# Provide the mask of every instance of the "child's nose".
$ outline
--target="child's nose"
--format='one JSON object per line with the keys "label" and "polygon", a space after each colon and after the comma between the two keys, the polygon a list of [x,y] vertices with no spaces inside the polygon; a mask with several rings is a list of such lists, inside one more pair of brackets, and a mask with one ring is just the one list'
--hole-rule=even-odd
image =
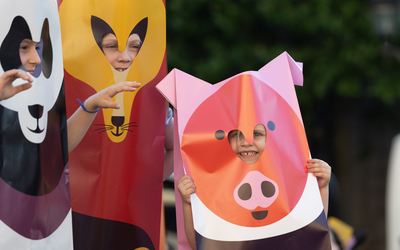
{"label": "child's nose", "polygon": [[[247,137],[247,136],[244,135],[239,138],[241,146],[249,146],[253,144],[252,137]],[[249,140],[248,138],[249,138],[251,139]]]}
{"label": "child's nose", "polygon": [[29,61],[27,61],[31,64],[36,66],[40,64],[41,62],[40,56],[38,54],[36,50],[31,50],[30,54],[29,55]]}
{"label": "child's nose", "polygon": [[128,52],[127,51],[126,49],[125,51],[120,54],[118,58],[120,60],[118,61],[125,62],[130,62],[132,60]]}

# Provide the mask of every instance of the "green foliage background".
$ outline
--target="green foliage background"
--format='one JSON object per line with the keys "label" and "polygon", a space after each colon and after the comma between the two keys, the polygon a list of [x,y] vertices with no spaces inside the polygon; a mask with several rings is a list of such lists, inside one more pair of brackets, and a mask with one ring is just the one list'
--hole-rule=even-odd
{"label": "green foliage background", "polygon": [[167,26],[168,60],[169,66],[178,68],[211,83],[215,83],[245,70],[257,70],[285,50],[297,61],[303,62],[305,83],[299,92],[300,103],[312,102],[313,98],[323,98],[330,94],[351,98],[374,98],[389,104],[400,96],[398,73],[399,62],[392,57],[382,57],[383,42],[373,30],[372,13],[368,2],[359,0],[338,1],[330,0],[312,0],[308,1],[288,0],[189,0],[167,0]]}

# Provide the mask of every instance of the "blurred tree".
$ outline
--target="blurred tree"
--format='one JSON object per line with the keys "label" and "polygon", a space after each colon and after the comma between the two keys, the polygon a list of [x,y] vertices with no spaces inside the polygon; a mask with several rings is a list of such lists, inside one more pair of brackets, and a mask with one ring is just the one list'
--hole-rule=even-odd
{"label": "blurred tree", "polygon": [[376,98],[387,103],[393,102],[395,98],[400,96],[400,86],[397,82],[399,62],[394,58],[382,56],[383,43],[375,33],[373,27],[370,8],[367,2],[359,0],[340,1],[326,0],[299,1],[295,0],[190,0],[169,0],[167,4],[167,25],[168,57],[169,66],[178,68],[212,83],[218,82],[228,77],[246,70],[257,70],[285,50],[296,60],[304,63],[305,85],[299,93],[300,102],[305,103],[315,98],[323,98],[333,93],[343,97],[359,98],[364,97]]}

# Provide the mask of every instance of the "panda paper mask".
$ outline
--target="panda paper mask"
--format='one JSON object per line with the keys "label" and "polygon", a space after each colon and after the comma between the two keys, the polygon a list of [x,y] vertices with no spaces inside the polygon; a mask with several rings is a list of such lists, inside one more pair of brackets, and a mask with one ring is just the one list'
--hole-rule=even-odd
{"label": "panda paper mask", "polygon": [[[61,41],[60,28],[57,12],[49,11],[51,4],[45,4],[41,1],[25,1],[17,7],[16,1],[8,1],[3,3],[0,12],[2,19],[2,24],[0,28],[0,41],[2,41],[0,47],[0,61],[1,65],[0,70],[0,75],[9,69],[19,68],[23,69],[19,55],[19,46],[21,41],[26,38],[36,42],[41,42],[39,48],[38,53],[41,58],[41,63],[38,65],[33,73],[33,80],[31,88],[16,95],[6,100],[1,101],[0,105],[8,109],[18,112],[19,121],[21,129],[26,139],[34,143],[42,143],[47,133],[48,112],[53,106],[57,99],[62,85],[63,73]],[[18,79],[13,84],[18,85],[25,81]]]}

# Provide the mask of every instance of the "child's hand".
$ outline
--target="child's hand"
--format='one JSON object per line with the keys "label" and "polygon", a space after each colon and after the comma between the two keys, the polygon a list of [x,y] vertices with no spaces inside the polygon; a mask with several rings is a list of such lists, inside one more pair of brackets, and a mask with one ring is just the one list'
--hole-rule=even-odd
{"label": "child's hand", "polygon": [[[19,69],[13,69],[15,70],[11,70],[4,72],[4,74],[0,76],[0,101],[3,100],[7,99],[24,90],[29,89],[32,85],[33,79],[25,72]],[[25,83],[17,86],[13,86],[12,83],[18,78],[20,78],[27,81],[29,81]]]}
{"label": "child's hand", "polygon": [[317,177],[318,184],[320,189],[327,187],[330,181],[331,175],[331,167],[325,162],[321,160],[317,159],[310,159],[309,161],[308,159],[308,164],[306,167],[307,171]]}
{"label": "child's hand", "polygon": [[184,175],[178,182],[178,189],[179,191],[183,202],[190,204],[191,203],[190,196],[193,193],[195,193],[195,186],[193,181],[192,178],[186,175]]}
{"label": "child's hand", "polygon": [[95,111],[99,108],[110,108],[119,109],[120,105],[117,103],[112,101],[112,98],[117,94],[121,92],[126,91],[132,92],[139,88],[141,84],[140,83],[132,82],[121,82],[121,83],[113,85],[110,86],[89,97],[85,102],[85,108],[90,111]]}

